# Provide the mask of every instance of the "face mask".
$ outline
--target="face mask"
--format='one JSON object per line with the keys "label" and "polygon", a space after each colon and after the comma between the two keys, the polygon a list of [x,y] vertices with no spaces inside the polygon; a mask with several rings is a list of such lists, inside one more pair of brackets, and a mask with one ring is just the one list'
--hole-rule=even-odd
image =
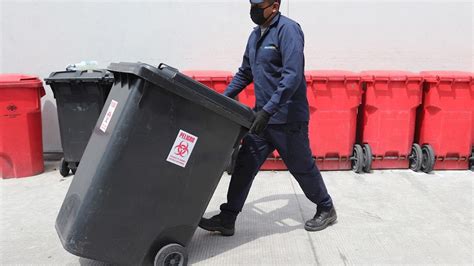
{"label": "face mask", "polygon": [[264,10],[273,5],[274,4],[271,4],[266,7],[262,8],[260,8],[257,6],[253,6],[252,5],[250,14],[253,22],[258,25],[263,25],[267,20],[264,15]]}

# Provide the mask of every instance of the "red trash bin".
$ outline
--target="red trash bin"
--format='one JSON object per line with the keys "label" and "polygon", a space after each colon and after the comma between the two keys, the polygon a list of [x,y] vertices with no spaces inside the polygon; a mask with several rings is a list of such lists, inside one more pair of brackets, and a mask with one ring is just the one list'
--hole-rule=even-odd
{"label": "red trash bin", "polygon": [[418,158],[420,150],[413,144],[414,142],[417,107],[422,103],[422,78],[419,74],[403,71],[366,71],[361,73],[361,77],[365,87],[365,92],[363,98],[361,120],[359,136],[361,145],[356,145],[354,149],[354,157],[363,158],[364,164],[356,170],[368,172],[372,169],[404,169],[414,167],[420,164]]}
{"label": "red trash bin", "polygon": [[[356,142],[357,118],[358,108],[361,104],[362,92],[359,75],[353,72],[345,71],[326,71],[307,71],[306,75],[308,99],[310,111],[309,134],[311,149],[320,170],[347,170],[352,168],[351,161],[351,156],[353,152],[353,148]],[[353,165],[358,165],[355,160]]]}
{"label": "red trash bin", "polygon": [[[261,170],[287,170],[287,166],[284,163],[280,157],[279,153],[275,150],[269,157],[263,165],[262,164]],[[251,108],[255,108],[256,98],[254,88],[254,84],[252,83],[249,85],[239,94],[238,99],[242,104],[246,105]]]}
{"label": "red trash bin", "polygon": [[46,94],[41,81],[37,77],[22,75],[6,75],[0,75],[0,178],[14,178],[31,176],[44,172],[43,156],[42,133],[41,110],[41,105],[40,98]]}
{"label": "red trash bin", "polygon": [[439,170],[454,169],[452,170],[468,169],[474,138],[474,88],[472,85],[472,73],[451,71],[427,71],[419,73],[424,77],[424,97],[419,126],[418,144],[422,145],[423,153],[423,160],[422,171],[429,172],[434,169]]}
{"label": "red trash bin", "polygon": [[[471,152],[470,163],[470,167],[471,171],[474,171],[474,111],[473,109],[472,116],[472,136],[471,145],[472,147]],[[471,92],[474,91],[474,73],[471,73],[471,81],[470,85],[471,88]],[[472,105],[473,107],[474,105],[474,104]]]}
{"label": "red trash bin", "polygon": [[203,84],[217,92],[222,94],[230,83],[233,77],[232,72],[227,71],[209,70],[202,70],[200,71],[183,71],[182,73]]}

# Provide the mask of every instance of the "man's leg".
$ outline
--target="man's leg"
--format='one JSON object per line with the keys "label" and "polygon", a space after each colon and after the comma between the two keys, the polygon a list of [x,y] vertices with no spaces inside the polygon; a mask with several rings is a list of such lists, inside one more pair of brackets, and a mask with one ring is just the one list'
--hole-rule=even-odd
{"label": "man's leg", "polygon": [[272,145],[266,140],[266,132],[264,138],[253,134],[249,134],[243,139],[242,146],[238,154],[235,167],[231,179],[227,195],[227,203],[220,205],[221,213],[209,219],[202,218],[199,225],[202,228],[209,231],[217,231],[222,233],[222,235],[229,236],[234,235],[234,230],[235,220],[237,216],[242,209],[244,205],[253,181],[261,166],[265,161],[268,156],[274,149]]}
{"label": "man's leg", "polygon": [[324,229],[337,218],[332,201],[320,172],[316,165],[309,145],[308,130],[308,124],[303,122],[280,125],[269,126],[268,131],[272,142],[282,157],[290,172],[295,178],[304,192],[307,198],[317,205],[317,212],[314,218],[306,223],[305,228],[308,230],[315,231]]}

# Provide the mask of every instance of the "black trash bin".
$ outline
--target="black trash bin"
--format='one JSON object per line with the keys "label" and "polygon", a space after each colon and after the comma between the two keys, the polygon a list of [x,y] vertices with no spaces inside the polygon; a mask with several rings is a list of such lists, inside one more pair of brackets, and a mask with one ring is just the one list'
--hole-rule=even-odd
{"label": "black trash bin", "polygon": [[61,162],[60,172],[62,176],[67,176],[71,170],[74,174],[80,161],[98,118],[104,105],[113,83],[113,74],[105,70],[90,70],[88,71],[66,71],[54,72],[50,74],[49,78],[45,79],[46,84],[50,85],[57,103],[57,108],[61,139],[61,143],[63,148],[64,156]]}
{"label": "black trash bin", "polygon": [[56,228],[64,248],[75,255],[106,262],[127,265],[166,265],[170,262],[180,262],[186,264],[187,256],[184,248],[189,242],[204,212],[225,169],[227,160],[248,130],[254,117],[253,110],[219,94],[183,75],[176,70],[163,64],[157,68],[141,63],[110,64],[109,69],[114,74],[115,82],[88,144],[80,165],[67,194],[56,221]]}

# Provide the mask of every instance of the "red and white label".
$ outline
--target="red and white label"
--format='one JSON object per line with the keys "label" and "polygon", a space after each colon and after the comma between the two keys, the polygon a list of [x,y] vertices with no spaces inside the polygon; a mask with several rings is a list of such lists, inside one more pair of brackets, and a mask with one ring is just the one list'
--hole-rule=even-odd
{"label": "red and white label", "polygon": [[174,164],[184,168],[186,165],[191,155],[195,145],[198,139],[199,138],[195,136],[182,130],[180,130],[176,139],[173,145],[166,161]]}
{"label": "red and white label", "polygon": [[100,127],[100,130],[104,132],[105,133],[110,122],[114,112],[118,104],[118,102],[114,100],[112,100],[109,106],[106,114],[104,118]]}

